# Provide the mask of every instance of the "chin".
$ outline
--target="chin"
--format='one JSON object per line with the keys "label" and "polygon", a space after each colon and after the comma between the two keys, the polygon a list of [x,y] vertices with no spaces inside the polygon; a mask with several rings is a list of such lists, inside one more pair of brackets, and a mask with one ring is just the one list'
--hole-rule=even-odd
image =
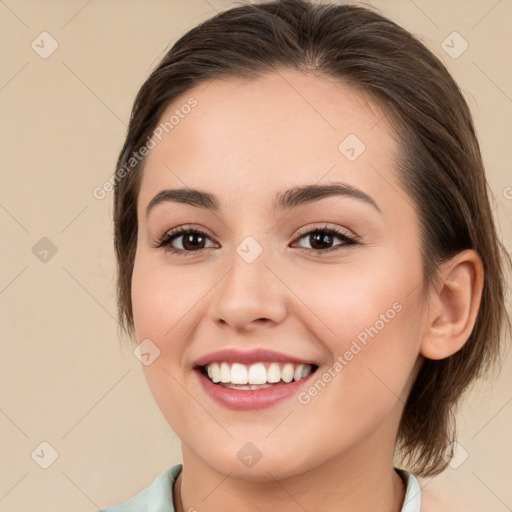
{"label": "chin", "polygon": [[[195,452],[202,459],[203,463],[219,473],[234,479],[263,482],[281,480],[299,475],[311,469],[322,462],[318,459],[318,454],[312,452],[309,458],[302,445],[293,450],[284,452],[277,446],[268,446],[259,451],[254,445],[236,442],[236,448],[231,449],[229,445],[220,445],[221,450],[204,454]],[[301,457],[297,456],[297,451],[301,451]]]}
{"label": "chin", "polygon": [[253,467],[246,467],[237,460],[235,464],[231,458],[224,461],[213,461],[208,465],[217,472],[225,475],[229,475],[229,478],[233,479],[257,482],[265,482],[277,480],[283,480],[303,473],[306,470],[294,465],[292,467],[288,461],[278,461],[272,460],[263,461],[262,457]]}

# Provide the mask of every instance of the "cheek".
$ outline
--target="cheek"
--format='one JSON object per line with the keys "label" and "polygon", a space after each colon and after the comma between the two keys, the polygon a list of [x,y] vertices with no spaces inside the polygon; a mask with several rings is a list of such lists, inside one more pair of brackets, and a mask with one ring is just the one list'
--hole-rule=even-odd
{"label": "cheek", "polygon": [[360,273],[352,265],[351,269],[340,267],[336,272],[331,268],[329,275],[303,273],[301,280],[297,280],[294,290],[298,296],[307,298],[307,305],[314,314],[309,314],[310,322],[308,327],[327,349],[332,360],[325,379],[336,383],[331,387],[328,400],[351,402],[356,408],[353,412],[357,414],[357,403],[369,403],[379,396],[385,409],[399,398],[405,401],[413,368],[419,354],[419,345],[422,333],[422,312],[424,308],[420,294],[421,288],[410,285],[419,281],[420,275],[417,268],[412,266],[406,267],[405,262],[402,266],[395,263],[385,270],[383,266],[366,266]]}
{"label": "cheek", "polygon": [[405,308],[415,309],[410,303],[412,297],[410,283],[414,281],[415,270],[399,269],[399,264],[386,268],[384,264],[347,265],[339,264],[317,269],[309,272],[302,269],[296,276],[290,275],[287,280],[293,283],[293,292],[309,310],[309,314],[302,317],[311,319],[310,328],[316,324],[315,334],[336,353],[345,348],[347,341],[358,339],[363,343],[377,332],[391,331],[390,326],[400,324],[403,320]]}
{"label": "cheek", "polygon": [[148,338],[161,350],[158,356],[151,364],[142,366],[147,383],[155,401],[170,425],[180,437],[186,438],[187,429],[193,429],[192,425],[201,424],[197,410],[190,406],[190,396],[185,390],[183,384],[186,377],[186,370],[183,359],[190,335],[190,323],[197,320],[197,312],[194,306],[202,295],[201,291],[191,282],[189,273],[180,269],[171,271],[168,266],[156,263],[150,259],[139,256],[135,261],[132,279],[132,300],[135,329],[138,342]]}
{"label": "cheek", "polygon": [[135,261],[131,288],[134,321],[138,340],[151,337],[156,343],[170,337],[175,338],[176,333],[186,322],[187,312],[194,308],[202,295],[200,283],[188,272],[179,268],[172,270],[167,265],[148,260],[141,257]]}

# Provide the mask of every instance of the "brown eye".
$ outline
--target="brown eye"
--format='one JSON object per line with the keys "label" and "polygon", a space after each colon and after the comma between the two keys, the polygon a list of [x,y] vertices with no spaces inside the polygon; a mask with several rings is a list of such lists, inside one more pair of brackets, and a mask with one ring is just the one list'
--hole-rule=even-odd
{"label": "brown eye", "polygon": [[327,249],[332,245],[334,237],[332,234],[319,232],[315,232],[309,235],[309,242],[312,248],[321,250],[322,249]]}
{"label": "brown eye", "polygon": [[[324,227],[326,228],[318,228],[309,231],[303,234],[299,237],[299,240],[305,239],[309,243],[310,247],[300,246],[304,249],[311,252],[312,251],[318,253],[327,252],[331,252],[343,247],[353,246],[359,243],[356,240],[333,228]],[[339,239],[343,242],[334,246],[333,245],[335,239]]]}
{"label": "brown eye", "polygon": [[[208,248],[205,245],[210,238],[207,234],[199,230],[178,228],[178,229],[167,233],[153,246],[156,248],[165,248],[165,252],[169,252],[179,254],[199,253]],[[181,245],[181,247],[175,247],[175,242]]]}
{"label": "brown eye", "polygon": [[206,239],[202,234],[194,232],[185,235],[181,235],[182,239],[183,237],[182,244],[183,248],[186,250],[202,249],[205,243]]}

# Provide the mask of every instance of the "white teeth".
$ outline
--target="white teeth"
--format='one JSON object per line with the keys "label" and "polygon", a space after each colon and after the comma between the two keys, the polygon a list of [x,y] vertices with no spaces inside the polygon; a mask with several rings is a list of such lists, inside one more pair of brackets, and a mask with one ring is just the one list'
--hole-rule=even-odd
{"label": "white teeth", "polygon": [[308,365],[302,365],[302,374],[301,378],[304,378],[310,374],[312,370],[312,367]]}
{"label": "white teeth", "polygon": [[294,367],[293,365],[288,363],[284,367],[281,373],[281,377],[284,382],[288,383],[292,381],[294,376]]}
{"label": "white teeth", "polygon": [[251,365],[245,365],[240,363],[217,362],[206,365],[206,370],[209,378],[215,383],[230,384],[243,386],[235,389],[258,389],[281,381],[288,383],[300,380],[308,376],[312,371],[312,366],[303,364],[295,365],[291,363],[281,364],[276,362],[268,363],[259,362]]}
{"label": "white teeth", "polygon": [[208,373],[213,382],[216,383],[220,381],[220,370],[218,365],[212,365],[211,370],[211,376],[210,373],[210,368],[208,368]]}
{"label": "white teeth", "polygon": [[248,384],[248,373],[246,368],[243,364],[237,363],[233,363],[231,370],[231,384]]}
{"label": "white teeth", "polygon": [[265,367],[262,363],[258,363],[250,366],[249,372],[248,383],[251,384],[265,384],[267,381],[267,373]]}
{"label": "white teeth", "polygon": [[271,363],[267,371],[267,382],[272,383],[276,383],[280,381],[281,380],[281,376],[280,367],[278,363]]}
{"label": "white teeth", "polygon": [[224,383],[228,383],[231,382],[231,370],[229,364],[228,364],[224,362],[220,364],[220,382]]}

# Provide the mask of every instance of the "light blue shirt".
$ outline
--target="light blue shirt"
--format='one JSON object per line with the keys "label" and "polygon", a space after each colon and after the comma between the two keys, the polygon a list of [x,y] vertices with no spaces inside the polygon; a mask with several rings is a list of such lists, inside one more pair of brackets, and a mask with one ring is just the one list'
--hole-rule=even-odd
{"label": "light blue shirt", "polygon": [[[181,463],[166,470],[156,477],[151,484],[129,500],[97,512],[175,512],[172,497],[172,488],[182,469]],[[412,474],[400,469],[396,469],[405,479],[407,483],[407,487],[405,499],[401,512],[420,512],[421,490],[417,480]]]}

